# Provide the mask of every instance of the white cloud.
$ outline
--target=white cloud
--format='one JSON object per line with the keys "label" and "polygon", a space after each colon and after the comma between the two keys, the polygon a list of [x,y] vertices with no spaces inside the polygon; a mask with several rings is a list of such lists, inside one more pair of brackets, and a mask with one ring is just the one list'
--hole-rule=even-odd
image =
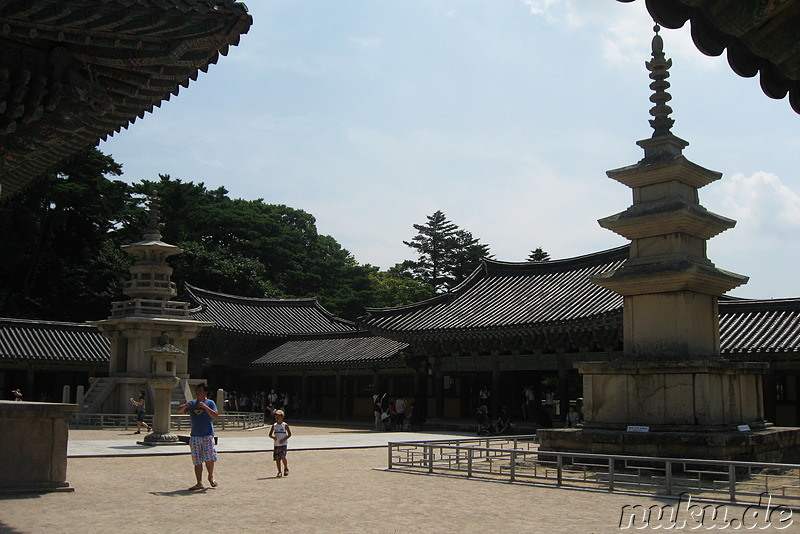
{"label": "white cloud", "polygon": [[377,37],[349,37],[349,40],[363,48],[372,50],[379,49],[382,45],[382,39]]}
{"label": "white cloud", "polygon": [[547,19],[553,19],[553,14],[550,7],[557,6],[565,4],[563,0],[523,0],[523,2],[530,10],[531,14],[545,17]]}
{"label": "white cloud", "polygon": [[768,172],[758,171],[749,176],[739,173],[723,180],[718,187],[727,215],[737,220],[746,231],[769,235],[786,234],[796,235],[800,229],[800,196],[785,185],[777,175]]}

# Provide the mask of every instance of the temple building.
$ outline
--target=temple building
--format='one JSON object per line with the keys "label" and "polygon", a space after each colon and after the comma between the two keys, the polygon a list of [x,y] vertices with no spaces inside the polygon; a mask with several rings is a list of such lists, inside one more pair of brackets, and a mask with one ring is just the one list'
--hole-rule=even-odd
{"label": "temple building", "polygon": [[[305,415],[344,419],[369,417],[374,392],[410,398],[425,396],[428,418],[471,418],[480,388],[490,386],[492,408],[508,405],[516,419],[521,418],[522,390],[531,384],[540,401],[549,388],[563,404],[583,398],[582,380],[573,363],[580,361],[610,361],[621,357],[623,349],[623,297],[588,281],[588,277],[620,266],[630,254],[627,246],[575,258],[532,263],[486,260],[466,281],[448,293],[414,305],[385,309],[369,309],[356,325],[331,315],[314,299],[260,299],[227,295],[187,286],[178,298],[189,303],[189,317],[213,324],[188,343],[188,375],[207,379],[213,387],[248,392],[275,389],[300,399]],[[720,354],[731,361],[769,362],[770,369],[763,377],[763,403],[765,419],[781,426],[800,426],[800,298],[759,300],[724,297],[719,298]],[[62,385],[79,386],[109,375],[109,343],[95,327],[81,324],[5,319],[0,320],[0,384],[5,395],[17,386],[33,401],[43,396],[59,401]]]}
{"label": "temple building", "polygon": [[214,323],[213,327],[206,330],[192,343],[190,350],[190,366],[207,378],[213,386],[247,393],[273,390],[289,394],[305,415],[326,417],[338,419],[372,413],[372,394],[389,390],[411,396],[414,390],[414,377],[402,354],[407,345],[358,330],[352,322],[334,316],[313,299],[277,299],[240,297],[213,292],[187,285],[185,295],[193,304],[192,317]]}

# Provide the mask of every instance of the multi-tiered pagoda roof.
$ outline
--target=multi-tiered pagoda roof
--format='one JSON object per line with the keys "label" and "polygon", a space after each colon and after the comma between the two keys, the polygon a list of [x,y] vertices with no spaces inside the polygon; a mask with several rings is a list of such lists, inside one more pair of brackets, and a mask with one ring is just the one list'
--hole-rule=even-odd
{"label": "multi-tiered pagoda roof", "polygon": [[79,151],[96,146],[99,141],[125,128],[186,87],[227,52],[251,26],[252,19],[243,3],[227,0],[15,0],[0,4],[0,198],[13,195]]}

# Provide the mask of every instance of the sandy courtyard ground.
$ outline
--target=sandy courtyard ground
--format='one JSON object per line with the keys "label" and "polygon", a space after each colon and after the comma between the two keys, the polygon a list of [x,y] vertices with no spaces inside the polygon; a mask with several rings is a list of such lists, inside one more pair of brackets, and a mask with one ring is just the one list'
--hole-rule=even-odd
{"label": "sandy courtyard ground", "polygon": [[[388,461],[385,447],[364,449],[289,451],[290,477],[277,479],[271,453],[221,453],[217,473],[219,487],[192,493],[186,489],[194,483],[191,461],[188,455],[170,456],[94,458],[70,458],[68,464],[68,479],[75,492],[0,498],[0,533],[126,533],[159,532],[190,533],[202,532],[359,533],[454,532],[465,533],[495,531],[506,533],[617,533],[622,506],[637,504],[646,506],[668,502],[650,498],[535,487],[382,471]],[[71,439],[109,439],[112,434],[120,439],[131,439],[130,432],[110,431],[80,431],[71,435]],[[294,426],[293,432],[325,433],[337,430]],[[781,532],[800,532],[799,522]]]}

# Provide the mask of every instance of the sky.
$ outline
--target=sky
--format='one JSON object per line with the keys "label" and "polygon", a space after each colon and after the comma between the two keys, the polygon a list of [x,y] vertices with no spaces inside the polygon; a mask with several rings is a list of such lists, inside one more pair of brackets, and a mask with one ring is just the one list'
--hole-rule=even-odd
{"label": "sky", "polygon": [[[632,203],[631,189],[607,177],[605,171],[637,163],[644,155],[635,142],[650,137],[648,61],[653,24],[642,1],[593,0],[250,0],[247,4],[255,23],[238,45],[172,99],[98,147],[123,165],[124,181],[156,180],[161,173],[213,189],[224,185],[232,198],[258,199],[303,210],[315,216],[319,233],[332,236],[361,263],[387,268],[415,255],[403,242],[436,210],[489,246],[495,260],[524,262],[531,250],[541,246],[554,259],[570,258],[622,245],[628,240],[600,227],[596,220],[625,210]],[[729,293],[744,298],[800,297],[800,278],[795,273],[800,254],[800,118],[785,100],[773,100],[762,93],[757,78],[745,79],[733,73],[724,57],[706,57],[692,44],[688,23],[683,29],[661,29],[666,56],[671,59],[672,132],[690,143],[683,154],[696,164],[723,173],[722,179],[700,189],[700,203],[712,212],[738,221],[735,227],[708,241],[708,256],[717,267],[750,277],[749,283]]]}

